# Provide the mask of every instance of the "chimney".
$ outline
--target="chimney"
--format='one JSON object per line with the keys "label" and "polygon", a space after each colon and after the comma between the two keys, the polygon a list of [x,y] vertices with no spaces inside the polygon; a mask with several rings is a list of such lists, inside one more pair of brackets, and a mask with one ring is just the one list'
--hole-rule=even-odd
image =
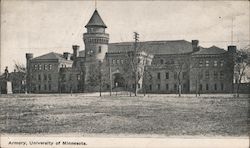
{"label": "chimney", "polygon": [[31,90],[31,83],[30,70],[31,72],[30,65],[30,61],[33,57],[33,53],[26,53],[26,91],[28,94]]}
{"label": "chimney", "polygon": [[199,51],[199,46],[198,48],[199,41],[197,40],[192,40],[192,47],[194,52]]}
{"label": "chimney", "polygon": [[66,60],[70,60],[70,53],[69,52],[65,52],[64,51],[63,56]]}
{"label": "chimney", "polygon": [[75,45],[72,46],[73,50],[73,59],[76,59],[79,55],[79,47],[81,46]]}
{"label": "chimney", "polygon": [[33,53],[26,53],[26,68],[29,69],[29,63],[30,59],[34,58],[33,57]]}
{"label": "chimney", "polygon": [[237,48],[235,47],[237,46],[231,45],[229,46],[228,47],[228,52],[234,54],[232,53],[236,53]]}

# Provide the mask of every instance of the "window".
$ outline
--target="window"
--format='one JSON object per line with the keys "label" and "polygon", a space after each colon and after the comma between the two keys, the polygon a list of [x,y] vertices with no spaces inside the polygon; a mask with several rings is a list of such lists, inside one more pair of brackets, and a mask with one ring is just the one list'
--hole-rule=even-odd
{"label": "window", "polygon": [[38,80],[41,81],[41,76],[42,75],[38,74]]}
{"label": "window", "polygon": [[101,49],[102,50],[100,45],[98,51],[100,53],[101,53]]}
{"label": "window", "polygon": [[66,76],[67,75],[63,74],[61,76],[61,81],[65,81],[66,80]]}
{"label": "window", "polygon": [[158,86],[158,90],[160,90],[160,84],[156,85]]}
{"label": "window", "polygon": [[169,86],[170,85],[166,84],[166,90],[169,90]]}
{"label": "window", "polygon": [[39,65],[38,69],[41,70],[42,69],[42,65]]}
{"label": "window", "polygon": [[44,75],[44,81],[48,80],[47,79],[47,75],[45,73]]}
{"label": "window", "polygon": [[209,71],[205,71],[205,78],[208,79],[209,79]]}
{"label": "window", "polygon": [[44,68],[44,70],[47,70],[47,65],[45,63]]}
{"label": "window", "polygon": [[221,83],[221,90],[224,90],[224,85],[225,84]]}
{"label": "window", "polygon": [[150,83],[149,88],[149,90],[152,90],[152,85]]}
{"label": "window", "polygon": [[164,60],[162,59],[160,59],[160,64],[164,64]]}
{"label": "window", "polygon": [[224,78],[224,74],[223,71],[220,71],[220,79],[223,79]]}
{"label": "window", "polygon": [[202,84],[199,85],[199,90],[202,91]]}
{"label": "window", "polygon": [[161,77],[159,72],[158,74],[157,72],[157,78],[160,79],[162,79],[159,77]]}
{"label": "window", "polygon": [[186,84],[184,82],[183,87],[183,89],[186,89]]}
{"label": "window", "polygon": [[125,63],[124,62],[123,58],[122,60],[121,58],[121,64]]}
{"label": "window", "polygon": [[183,79],[186,79],[187,77],[187,72],[183,72],[182,75],[183,75]]}
{"label": "window", "polygon": [[207,59],[206,61],[206,67],[210,66],[209,65],[209,61]]}
{"label": "window", "polygon": [[224,60],[221,60],[220,62],[220,66],[223,67],[224,65]]}
{"label": "window", "polygon": [[47,90],[47,86],[48,85],[44,84],[44,90]]}
{"label": "window", "polygon": [[49,70],[53,69],[52,68],[52,65],[50,63],[49,65]]}
{"label": "window", "polygon": [[206,90],[209,90],[209,86],[210,85],[206,84]]}
{"label": "window", "polygon": [[200,72],[199,71],[198,76],[199,79],[203,79],[203,74],[204,73]]}
{"label": "window", "polygon": [[48,85],[49,89],[50,91],[51,89],[51,84]]}
{"label": "window", "polygon": [[177,88],[177,84],[174,84],[174,89],[176,92]]}
{"label": "window", "polygon": [[38,85],[38,89],[40,92],[41,88],[41,85]]}
{"label": "window", "polygon": [[214,67],[217,67],[218,63],[215,59],[214,63]]}
{"label": "window", "polygon": [[203,61],[201,59],[199,62],[199,67],[202,67],[203,65]]}
{"label": "window", "polygon": [[218,72],[216,71],[214,71],[214,78],[215,80],[218,79]]}
{"label": "window", "polygon": [[51,80],[52,80],[51,75],[52,74],[48,74],[48,79]]}
{"label": "window", "polygon": [[119,62],[118,58],[116,61],[116,64],[120,63]]}
{"label": "window", "polygon": [[113,58],[112,63],[113,64],[115,64],[115,60]]}
{"label": "window", "polygon": [[35,64],[34,66],[34,70],[37,70],[38,69],[38,65]]}
{"label": "window", "polygon": [[217,88],[217,84],[214,84],[214,89],[216,92]]}
{"label": "window", "polygon": [[166,79],[169,79],[169,72],[166,72]]}
{"label": "window", "polygon": [[81,78],[80,74],[77,75],[77,80],[80,80]]}
{"label": "window", "polygon": [[174,72],[174,79],[177,79],[177,72]]}

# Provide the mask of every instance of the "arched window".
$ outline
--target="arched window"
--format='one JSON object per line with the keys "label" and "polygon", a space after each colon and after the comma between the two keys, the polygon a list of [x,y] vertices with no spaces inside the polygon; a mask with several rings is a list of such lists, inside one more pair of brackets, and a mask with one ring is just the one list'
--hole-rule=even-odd
{"label": "arched window", "polygon": [[101,49],[102,50],[100,45],[99,48],[98,52],[101,53]]}

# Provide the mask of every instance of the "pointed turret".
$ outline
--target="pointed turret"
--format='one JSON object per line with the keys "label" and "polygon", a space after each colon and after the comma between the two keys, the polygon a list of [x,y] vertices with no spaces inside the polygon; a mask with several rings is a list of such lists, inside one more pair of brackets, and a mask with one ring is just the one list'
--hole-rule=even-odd
{"label": "pointed turret", "polygon": [[92,16],[86,26],[85,25],[86,28],[91,27],[100,27],[107,28],[107,27],[100,16],[97,10],[95,10]]}
{"label": "pointed turret", "polygon": [[85,27],[87,28],[87,33],[84,33],[83,38],[83,39],[85,46],[85,54],[86,62],[94,62],[103,61],[105,57],[106,53],[108,49],[109,34],[105,33],[105,30],[107,27],[104,23],[99,14],[97,10],[95,10],[89,21]]}

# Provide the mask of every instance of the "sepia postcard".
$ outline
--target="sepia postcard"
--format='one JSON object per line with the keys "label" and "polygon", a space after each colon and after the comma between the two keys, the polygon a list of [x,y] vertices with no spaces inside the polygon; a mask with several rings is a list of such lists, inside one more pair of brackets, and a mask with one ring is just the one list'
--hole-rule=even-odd
{"label": "sepia postcard", "polygon": [[90,0],[1,0],[1,33],[0,64],[0,148],[103,148],[249,148],[250,117],[249,113],[250,91],[250,1],[148,1]]}

